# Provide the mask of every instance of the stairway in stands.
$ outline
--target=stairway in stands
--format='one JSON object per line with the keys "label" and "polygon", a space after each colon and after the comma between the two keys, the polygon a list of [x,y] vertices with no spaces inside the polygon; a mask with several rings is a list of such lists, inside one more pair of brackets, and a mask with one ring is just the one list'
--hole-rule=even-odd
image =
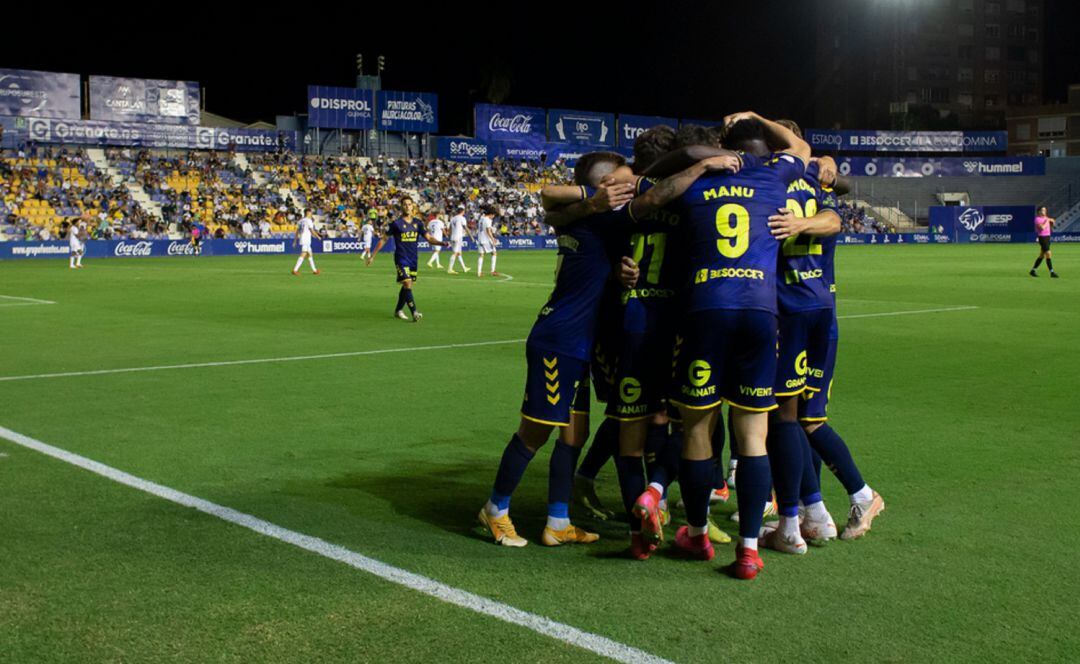
{"label": "stairway in stands", "polygon": [[133,200],[146,212],[159,219],[163,218],[162,206],[158,202],[154,201],[135,178],[127,178],[115,167],[110,164],[103,149],[98,148],[88,148],[86,151],[88,156],[94,164],[97,169],[108,176],[111,183],[116,187],[122,186],[128,190]]}

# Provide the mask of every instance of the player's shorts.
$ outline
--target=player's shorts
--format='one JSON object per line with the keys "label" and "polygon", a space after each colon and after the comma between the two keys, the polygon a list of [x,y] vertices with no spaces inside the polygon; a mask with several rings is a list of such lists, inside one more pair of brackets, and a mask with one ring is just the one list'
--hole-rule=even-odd
{"label": "player's shorts", "polygon": [[824,361],[827,350],[833,310],[831,308],[790,313],[780,316],[778,326],[778,361],[774,392],[777,397],[789,397],[801,394],[808,386],[810,358],[816,358],[819,365]]}
{"label": "player's shorts", "polygon": [[495,247],[490,241],[486,242],[481,241],[478,244],[479,251],[483,253],[495,253]]}
{"label": "player's shorts", "polygon": [[604,293],[599,304],[591,364],[592,382],[597,401],[604,403],[611,403],[614,389],[622,334],[622,306],[619,299],[619,290],[610,286]]}
{"label": "player's shorts", "polygon": [[830,339],[825,357],[819,366],[813,357],[809,371],[810,377],[808,383],[809,388],[800,400],[798,417],[801,422],[807,423],[828,421],[827,406],[831,395],[838,343],[836,339]]}
{"label": "player's shorts", "polygon": [[371,240],[365,240],[367,241],[362,240],[360,246],[363,251],[370,251],[372,248],[372,244]]}
{"label": "player's shorts", "polygon": [[777,408],[773,387],[777,364],[777,316],[770,312],[746,309],[740,310],[713,309],[688,313],[682,322],[682,333],[675,339],[675,372],[670,400],[677,406],[701,410],[713,408],[726,401],[733,406],[748,411],[768,411]]}
{"label": "player's shorts", "polygon": [[191,240],[191,243],[196,247],[201,245],[202,240],[201,236],[193,236]]}
{"label": "player's shorts", "polygon": [[1051,236],[1040,236],[1037,238],[1042,251],[1049,251],[1051,244]]}
{"label": "player's shorts", "polygon": [[588,404],[588,361],[538,349],[526,344],[527,372],[525,392],[520,414],[530,421],[557,426],[569,426],[571,419],[571,411],[577,409],[575,405],[581,392],[585,392],[584,401]]}
{"label": "player's shorts", "polygon": [[399,283],[408,280],[416,281],[418,277],[418,270],[415,266],[396,265],[396,281]]}
{"label": "player's shorts", "polygon": [[300,249],[301,253],[312,253],[311,242],[307,241],[308,242],[300,242]]}
{"label": "player's shorts", "polygon": [[463,249],[463,241],[460,239],[452,241],[452,249],[454,253],[461,253]]}
{"label": "player's shorts", "polygon": [[670,308],[659,303],[642,306],[637,303],[641,320],[636,322],[624,319],[624,329],[618,354],[618,364],[614,383],[613,398],[607,402],[606,416],[620,420],[629,421],[645,419],[665,410],[667,397],[672,375],[672,349],[675,337]]}

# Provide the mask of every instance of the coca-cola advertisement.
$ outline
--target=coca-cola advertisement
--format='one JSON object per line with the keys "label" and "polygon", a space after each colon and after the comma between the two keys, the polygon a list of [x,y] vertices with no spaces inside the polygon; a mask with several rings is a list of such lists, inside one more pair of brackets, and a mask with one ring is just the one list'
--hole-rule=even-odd
{"label": "coca-cola advertisement", "polygon": [[478,139],[487,140],[520,140],[547,141],[547,114],[544,108],[478,104],[475,107],[475,134]]}

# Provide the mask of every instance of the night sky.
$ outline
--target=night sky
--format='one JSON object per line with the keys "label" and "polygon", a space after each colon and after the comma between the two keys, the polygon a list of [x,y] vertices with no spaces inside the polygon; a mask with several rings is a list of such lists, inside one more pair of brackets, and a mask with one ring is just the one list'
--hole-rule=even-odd
{"label": "night sky", "polygon": [[[788,116],[807,124],[812,114],[811,85],[814,76],[815,2],[806,0],[616,3],[579,8],[577,4],[533,2],[476,3],[472,11],[460,2],[441,12],[410,11],[411,2],[388,3],[399,11],[371,9],[376,3],[243,3],[245,11],[198,3],[113,4],[82,15],[66,8],[56,17],[25,9],[11,9],[9,25],[35,25],[48,27],[17,30],[0,39],[0,66],[135,77],[194,80],[203,83],[208,111],[247,122],[304,111],[307,84],[354,86],[356,52],[364,53],[366,73],[373,73],[378,54],[387,56],[383,88],[439,93],[441,134],[471,133],[471,105],[498,91],[511,104],[710,119],[748,107],[767,115]],[[1080,81],[1080,39],[1075,38],[1076,1],[1046,0],[1045,97],[1063,101],[1067,83]],[[177,19],[190,15],[190,26]]]}

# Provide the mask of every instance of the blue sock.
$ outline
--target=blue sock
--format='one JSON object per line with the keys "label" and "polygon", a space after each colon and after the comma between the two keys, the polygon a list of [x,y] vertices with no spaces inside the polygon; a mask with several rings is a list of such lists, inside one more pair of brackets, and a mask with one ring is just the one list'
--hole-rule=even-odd
{"label": "blue sock", "polygon": [[712,438],[712,444],[714,464],[711,483],[712,489],[718,489],[724,486],[725,482],[725,467],[723,463],[723,452],[725,441],[726,425],[721,421],[715,427]]}
{"label": "blue sock", "polygon": [[712,475],[714,459],[698,460],[681,459],[679,474],[683,502],[684,502],[687,521],[690,526],[701,528],[707,525]]}
{"label": "blue sock", "polygon": [[734,424],[734,420],[729,411],[729,416],[727,420],[727,425],[728,437],[730,441],[729,448],[730,459],[733,460],[739,459],[737,439]]}
{"label": "blue sock", "polygon": [[533,457],[534,453],[527,448],[519,436],[515,433],[504,450],[497,473],[490,498],[491,502],[501,510],[508,509],[511,497]]}
{"label": "blue sock", "polygon": [[405,289],[405,304],[409,307],[410,312],[415,313],[416,309],[413,292],[411,289]]}
{"label": "blue sock", "polygon": [[645,490],[646,486],[644,468],[641,457],[636,457],[619,455],[615,458],[615,462],[624,508],[629,519],[630,528],[631,532],[639,532],[641,522],[633,517],[633,507],[637,499]]}
{"label": "blue sock", "polygon": [[[661,455],[661,463],[656,467],[656,472],[664,475],[655,477],[649,476],[649,482],[657,481],[665,487],[664,495],[666,499],[668,487],[679,479],[679,469],[681,462],[681,456],[683,444],[683,431],[681,427],[672,426],[667,438],[666,444]],[[660,480],[666,479],[666,483]]]}
{"label": "blue sock", "polygon": [[767,442],[768,455],[779,508],[780,514],[788,517],[797,516],[803,463],[803,430],[797,422],[773,421],[769,423]]}
{"label": "blue sock", "polygon": [[571,498],[574,472],[580,452],[580,448],[574,448],[561,441],[557,441],[551,456],[549,465],[548,516],[559,518],[569,518],[569,503]]}
{"label": "blue sock", "polygon": [[768,456],[750,456],[740,455],[736,473],[738,509],[740,518],[739,529],[740,538],[758,538],[763,520],[763,510],[769,497],[772,482]]}
{"label": "blue sock", "polygon": [[821,456],[811,447],[810,451],[811,455],[811,464],[813,467],[814,473],[818,480],[818,484],[820,487],[820,481],[822,462]]}
{"label": "blue sock", "polygon": [[407,290],[403,285],[399,290],[398,298],[397,303],[395,308],[395,312],[403,309],[405,301],[405,294]]}
{"label": "blue sock", "polygon": [[826,423],[821,426],[809,436],[810,444],[824,462],[836,476],[849,494],[854,494],[866,485],[852,457],[849,449],[841,437]]}
{"label": "blue sock", "polygon": [[649,482],[656,482],[665,487],[671,482],[668,469],[664,464],[665,449],[668,444],[668,425],[649,424],[647,429],[644,453],[645,467]]}
{"label": "blue sock", "polygon": [[822,501],[818,472],[820,467],[820,456],[817,467],[813,462],[814,453],[810,447],[809,442],[805,437],[805,432],[802,443],[803,447],[803,458],[804,462],[800,490],[800,501],[805,505],[810,505]]}
{"label": "blue sock", "polygon": [[618,451],[618,444],[619,422],[611,418],[605,418],[596,431],[592,443],[581,462],[580,466],[577,470],[578,475],[591,479],[595,479],[602,468]]}

